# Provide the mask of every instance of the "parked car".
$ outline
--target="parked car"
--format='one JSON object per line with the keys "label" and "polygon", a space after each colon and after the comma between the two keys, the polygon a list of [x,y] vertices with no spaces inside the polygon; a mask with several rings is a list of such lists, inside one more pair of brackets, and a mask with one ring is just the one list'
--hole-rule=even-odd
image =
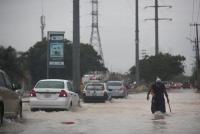
{"label": "parked car", "polygon": [[4,123],[3,122],[3,119],[4,117],[9,118],[21,118],[22,116],[22,102],[21,97],[14,91],[18,88],[11,84],[11,83],[7,75],[4,71],[0,69],[0,124]]}
{"label": "parked car", "polygon": [[68,110],[73,106],[78,106],[80,102],[79,96],[75,91],[72,85],[72,82],[68,80],[56,79],[47,79],[43,80],[38,81],[35,86],[31,91],[30,94],[30,107],[31,111],[34,111],[40,109],[53,109]]}
{"label": "parked car", "polygon": [[90,101],[92,100],[105,102],[107,99],[110,100],[112,99],[111,96],[110,92],[108,91],[105,83],[95,82],[94,83],[90,83],[86,84],[86,85],[83,91],[83,101],[85,102]]}
{"label": "parked car", "polygon": [[112,97],[120,97],[124,98],[128,96],[128,90],[127,90],[125,85],[123,81],[108,81],[107,83],[107,87],[108,89],[111,93]]}

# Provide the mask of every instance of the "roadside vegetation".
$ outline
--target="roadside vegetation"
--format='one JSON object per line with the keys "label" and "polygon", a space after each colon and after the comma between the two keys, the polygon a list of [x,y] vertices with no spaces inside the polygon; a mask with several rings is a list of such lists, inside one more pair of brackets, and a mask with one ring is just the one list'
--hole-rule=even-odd
{"label": "roadside vegetation", "polygon": [[[28,85],[27,89],[31,88],[35,83],[41,79],[45,79],[47,75],[47,41],[45,38],[43,41],[38,42],[35,44],[25,52],[17,52],[16,49],[9,46],[8,48],[4,48],[2,45],[0,48],[0,68],[6,71],[11,78],[9,78],[13,81],[17,81],[19,83],[27,83],[24,85]],[[101,58],[93,48],[91,45],[81,43],[80,46],[81,69],[81,76],[86,73],[92,71],[105,71],[107,70],[101,62]],[[64,56],[65,68],[63,69],[51,69],[50,78],[72,79],[72,42],[68,40],[64,40]]]}
{"label": "roadside vegetation", "polygon": [[[46,38],[42,41],[37,42],[25,52],[17,52],[16,49],[10,46],[6,48],[0,45],[0,68],[6,71],[10,77],[13,82],[24,83],[25,89],[30,89],[37,81],[41,79],[45,79],[47,74],[47,42]],[[192,76],[184,76],[184,65],[185,57],[180,55],[176,55],[174,56],[167,53],[165,54],[161,53],[155,56],[147,56],[143,59],[140,60],[140,79],[142,84],[148,85],[154,81],[157,76],[161,78],[164,81],[177,81],[181,82],[188,81],[192,82],[196,87],[200,89],[200,74],[196,75],[195,68]],[[89,72],[96,71],[107,71],[107,69],[101,62],[101,58],[93,48],[91,45],[81,43],[80,49],[81,65],[81,76]],[[65,38],[64,45],[65,69],[51,69],[50,78],[72,79],[72,42],[66,39]],[[127,73],[123,74],[112,72],[109,78],[115,80],[119,79],[123,79],[127,81],[127,83],[134,83],[135,79],[135,71],[136,69],[134,65]],[[145,90],[143,85],[139,90]]]}

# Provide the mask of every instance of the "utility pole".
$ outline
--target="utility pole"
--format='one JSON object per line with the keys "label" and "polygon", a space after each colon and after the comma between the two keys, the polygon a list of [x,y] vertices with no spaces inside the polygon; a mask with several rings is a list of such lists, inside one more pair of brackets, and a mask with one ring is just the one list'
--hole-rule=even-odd
{"label": "utility pole", "polygon": [[167,20],[172,21],[172,19],[170,18],[159,18],[158,12],[158,8],[161,7],[166,7],[171,8],[173,7],[169,5],[165,5],[159,6],[158,1],[159,0],[155,0],[155,5],[153,6],[147,6],[144,8],[149,8],[149,7],[153,8],[151,7],[155,8],[155,18],[151,19],[144,19],[147,20],[154,20],[155,22],[155,55],[159,54],[159,22],[158,24],[159,20]]}
{"label": "utility pole", "polygon": [[139,77],[139,17],[138,13],[139,15],[138,6],[138,0],[135,0],[136,4],[135,2],[136,8],[135,6],[136,12],[135,10],[136,16],[135,14],[136,18],[135,21],[136,19],[135,26],[135,42],[136,50],[135,48],[136,54],[136,83],[138,86],[140,78]]}
{"label": "utility pole", "polygon": [[76,91],[76,92],[80,94],[80,27],[79,10],[79,0],[73,0],[73,49],[72,53],[73,51],[72,57],[73,55],[73,68],[72,66],[73,72],[73,84],[74,88]]}
{"label": "utility pole", "polygon": [[198,32],[198,26],[200,26],[200,24],[194,23],[195,24],[190,24],[190,26],[195,26],[196,33],[195,46],[196,54],[197,68],[200,69],[200,63],[199,50],[199,40],[198,35],[199,37]]}
{"label": "utility pole", "polygon": [[158,0],[155,0],[155,54],[156,56],[159,52],[159,42],[158,31],[159,33],[158,28],[158,19],[159,21],[158,16]]}
{"label": "utility pole", "polygon": [[190,26],[194,26],[196,31],[195,45],[196,55],[196,78],[195,87],[196,85],[199,90],[200,88],[200,82],[199,84],[200,80],[200,75],[199,77],[200,73],[200,63],[199,50],[199,46],[198,31],[198,26],[200,26],[200,24],[194,23],[195,24],[190,24]]}

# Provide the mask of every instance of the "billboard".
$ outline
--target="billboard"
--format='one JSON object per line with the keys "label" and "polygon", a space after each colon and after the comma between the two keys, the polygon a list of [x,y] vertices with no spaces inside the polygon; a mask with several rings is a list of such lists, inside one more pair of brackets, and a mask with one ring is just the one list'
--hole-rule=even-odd
{"label": "billboard", "polygon": [[65,64],[64,63],[64,32],[54,31],[49,31],[48,34],[48,67],[51,68],[64,68]]}

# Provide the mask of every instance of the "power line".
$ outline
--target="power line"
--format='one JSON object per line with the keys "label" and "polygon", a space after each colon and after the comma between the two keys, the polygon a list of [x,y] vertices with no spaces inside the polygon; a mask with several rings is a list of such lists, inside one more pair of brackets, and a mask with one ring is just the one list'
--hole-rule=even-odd
{"label": "power line", "polygon": [[170,18],[159,18],[158,13],[158,8],[163,7],[173,8],[172,7],[171,5],[160,5],[158,4],[158,0],[155,0],[155,5],[153,6],[147,6],[144,8],[150,8],[148,7],[153,8],[155,8],[155,18],[151,19],[153,18],[147,19],[144,20],[154,20],[155,22],[155,54],[156,56],[159,52],[159,32],[158,34],[159,30],[159,22],[158,24],[159,20],[167,20],[172,21],[172,19]]}

